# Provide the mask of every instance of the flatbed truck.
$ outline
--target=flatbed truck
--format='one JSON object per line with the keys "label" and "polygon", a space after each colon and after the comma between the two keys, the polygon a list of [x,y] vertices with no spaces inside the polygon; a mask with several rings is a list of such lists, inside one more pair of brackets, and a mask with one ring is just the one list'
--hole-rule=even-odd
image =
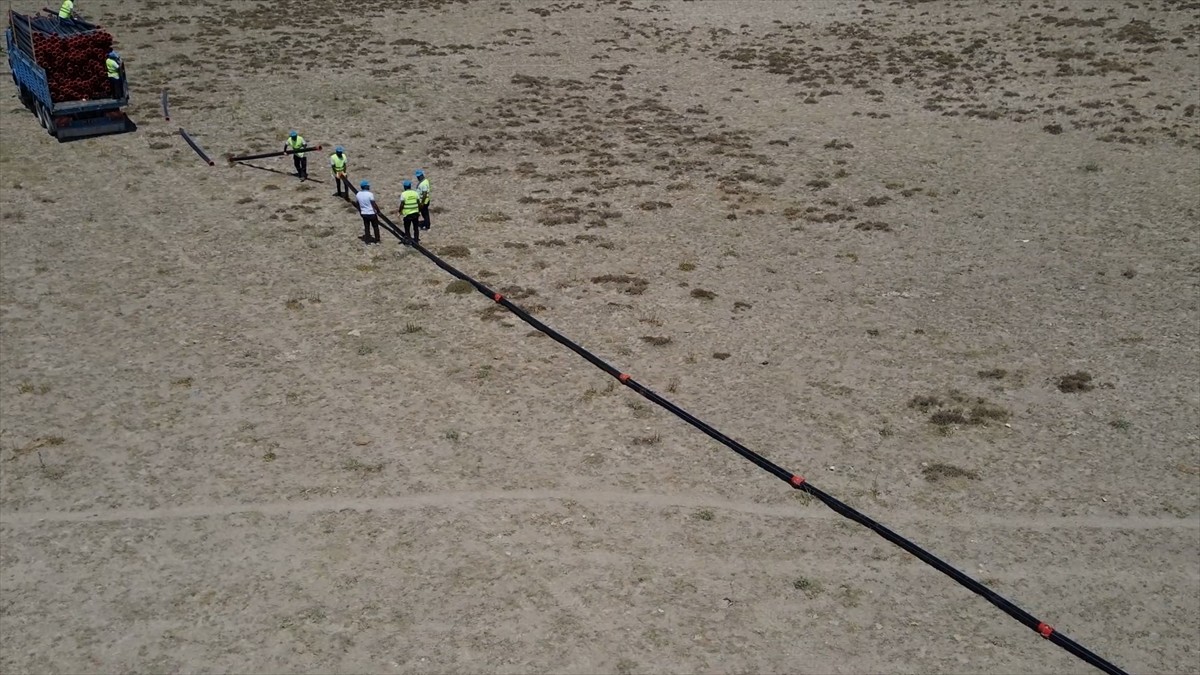
{"label": "flatbed truck", "polygon": [[91,33],[101,30],[99,26],[77,19],[61,19],[55,15],[26,15],[10,10],[5,36],[9,67],[21,101],[37,118],[42,127],[51,135],[60,140],[126,131],[131,125],[123,109],[128,105],[128,84],[123,82],[122,97],[58,101],[52,99],[47,73],[37,60],[34,35],[38,33],[64,38]]}

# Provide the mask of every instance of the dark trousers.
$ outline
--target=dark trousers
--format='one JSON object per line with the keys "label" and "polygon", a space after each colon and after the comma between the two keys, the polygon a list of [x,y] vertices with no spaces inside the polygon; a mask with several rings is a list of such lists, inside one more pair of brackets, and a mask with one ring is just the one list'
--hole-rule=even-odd
{"label": "dark trousers", "polygon": [[364,226],[364,231],[363,240],[368,243],[372,242],[377,243],[380,241],[380,230],[378,218],[377,214],[362,214]]}
{"label": "dark trousers", "polygon": [[419,223],[420,213],[411,213],[403,216],[403,225],[405,234],[412,239],[415,243],[419,243],[419,237],[420,227]]}
{"label": "dark trousers", "polygon": [[425,230],[430,230],[430,213],[429,204],[419,205],[419,211],[422,221],[421,228]]}
{"label": "dark trousers", "polygon": [[337,196],[344,196],[348,199],[350,191],[350,184],[349,179],[345,177],[345,174],[338,175],[336,172],[334,176],[335,180],[335,188]]}
{"label": "dark trousers", "polygon": [[119,78],[110,78],[109,78],[112,94],[112,98],[117,99],[122,98],[123,89],[122,84],[122,80]]}
{"label": "dark trousers", "polygon": [[307,178],[307,157],[293,154],[294,163],[297,173],[300,178]]}

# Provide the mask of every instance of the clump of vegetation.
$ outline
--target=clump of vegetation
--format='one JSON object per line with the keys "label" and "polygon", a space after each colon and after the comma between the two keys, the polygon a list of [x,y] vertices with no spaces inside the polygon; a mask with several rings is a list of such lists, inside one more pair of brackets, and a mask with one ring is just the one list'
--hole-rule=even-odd
{"label": "clump of vegetation", "polygon": [[616,275],[612,274],[607,274],[591,278],[591,282],[597,284],[610,284],[620,287],[626,294],[637,295],[643,294],[649,284],[646,279],[623,274]]}
{"label": "clump of vegetation", "polygon": [[1006,422],[1012,414],[1006,409],[992,403],[981,397],[971,397],[958,390],[950,390],[944,399],[937,396],[927,395],[915,396],[909,401],[908,406],[930,414],[928,421],[939,427],[940,433],[949,434],[951,425],[965,425],[984,426],[994,422]]}
{"label": "clump of vegetation", "polygon": [[947,426],[955,424],[965,424],[969,421],[961,409],[953,408],[954,409],[939,410],[930,415],[929,422],[939,426]]}
{"label": "clump of vegetation", "polygon": [[446,286],[445,291],[448,293],[459,295],[470,293],[474,288],[469,282],[459,279],[451,282]]}
{"label": "clump of vegetation", "polygon": [[690,293],[691,297],[703,300],[711,300],[718,296],[716,293],[700,288],[695,288]]}
{"label": "clump of vegetation", "polygon": [[672,208],[672,204],[668,202],[658,201],[647,201],[639,204],[638,208],[647,211],[654,211],[656,210]]}
{"label": "clump of vegetation", "polygon": [[977,472],[961,468],[953,465],[941,463],[934,463],[922,468],[922,473],[926,480],[933,482],[937,482],[945,480],[961,478],[969,480],[978,480],[979,476]]}
{"label": "clump of vegetation", "polygon": [[1152,44],[1160,41],[1160,31],[1152,26],[1147,21],[1134,19],[1124,26],[1123,26],[1115,32],[1115,38],[1120,41],[1139,44]]}
{"label": "clump of vegetation", "polygon": [[653,346],[664,346],[672,342],[672,338],[668,336],[644,336],[640,339],[644,342]]}
{"label": "clump of vegetation", "polygon": [[982,379],[993,379],[997,380],[1004,379],[1008,373],[1005,369],[998,368],[994,368],[989,370],[981,370],[976,373]]}
{"label": "clump of vegetation", "polygon": [[866,221],[855,224],[855,229],[862,231],[878,231],[889,232],[893,231],[890,224],[880,221]]}
{"label": "clump of vegetation", "polygon": [[1088,373],[1084,371],[1077,371],[1077,372],[1061,376],[1057,379],[1057,386],[1060,391],[1064,393],[1081,393],[1090,391],[1095,388],[1092,383],[1093,377]]}
{"label": "clump of vegetation", "polygon": [[372,464],[366,464],[355,458],[351,458],[343,463],[343,470],[358,472],[365,474],[373,474],[381,472],[384,466],[384,463]]}
{"label": "clump of vegetation", "polygon": [[923,411],[926,411],[934,407],[942,406],[942,401],[937,397],[929,395],[919,395],[913,397],[909,402],[908,407],[917,408]]}
{"label": "clump of vegetation", "polygon": [[438,252],[442,257],[461,258],[469,257],[471,254],[470,250],[467,246],[461,245],[450,245],[441,247]]}
{"label": "clump of vegetation", "polygon": [[969,423],[976,425],[985,425],[992,421],[1003,422],[1007,421],[1011,415],[1009,411],[1001,407],[987,403],[979,403],[972,407],[970,414]]}
{"label": "clump of vegetation", "polygon": [[811,598],[821,593],[823,589],[822,585],[819,581],[805,577],[801,577],[793,581],[793,588],[804,593]]}

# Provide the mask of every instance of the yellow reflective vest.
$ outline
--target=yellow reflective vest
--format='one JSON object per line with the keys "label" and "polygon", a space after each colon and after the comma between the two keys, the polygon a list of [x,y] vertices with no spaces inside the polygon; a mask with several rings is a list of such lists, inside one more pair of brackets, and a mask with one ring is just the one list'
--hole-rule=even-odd
{"label": "yellow reflective vest", "polygon": [[[294,151],[298,150],[301,148],[305,147],[305,141],[302,136],[298,136],[294,139],[289,136],[287,141],[288,146]],[[299,152],[294,152],[294,155],[300,157],[304,157],[307,153]]]}
{"label": "yellow reflective vest", "polygon": [[119,62],[109,56],[105,61],[108,79],[120,79],[120,66]]}
{"label": "yellow reflective vest", "polygon": [[347,165],[347,158],[344,154],[340,157],[335,153],[330,156],[330,163],[332,172],[336,175],[340,173],[345,173]]}
{"label": "yellow reflective vest", "polygon": [[64,0],[59,11],[58,16],[63,19],[71,18],[73,13],[74,0]]}
{"label": "yellow reflective vest", "polygon": [[401,199],[401,215],[405,216],[418,213],[419,209],[419,197],[416,191],[410,189],[402,192]]}

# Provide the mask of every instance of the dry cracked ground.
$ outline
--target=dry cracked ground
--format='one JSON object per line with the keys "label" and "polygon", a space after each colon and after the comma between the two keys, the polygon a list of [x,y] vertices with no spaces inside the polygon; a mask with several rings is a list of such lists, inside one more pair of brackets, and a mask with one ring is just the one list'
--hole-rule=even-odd
{"label": "dry cracked ground", "polygon": [[[5,77],[0,95],[0,670],[7,672],[783,672],[842,673],[1089,672],[1086,666],[908,555],[779,482],[640,398],[396,243],[363,247],[357,215],[331,195],[323,151],[311,159],[314,181],[298,183],[285,159],[206,167],[177,136],[182,125],[214,156],[276,149],[292,127],[316,144],[347,146],[353,180],[368,178],[391,215],[404,177],[425,167],[436,190],[430,247],[726,433],[906,534],[1102,655],[1135,672],[1196,672],[1200,609],[1200,231],[1200,3],[1179,1],[912,1],[302,2],[98,0],[80,6],[116,34],[132,83],[137,132],[59,145],[40,131]],[[157,108],[163,88],[173,103],[169,124]]]}

